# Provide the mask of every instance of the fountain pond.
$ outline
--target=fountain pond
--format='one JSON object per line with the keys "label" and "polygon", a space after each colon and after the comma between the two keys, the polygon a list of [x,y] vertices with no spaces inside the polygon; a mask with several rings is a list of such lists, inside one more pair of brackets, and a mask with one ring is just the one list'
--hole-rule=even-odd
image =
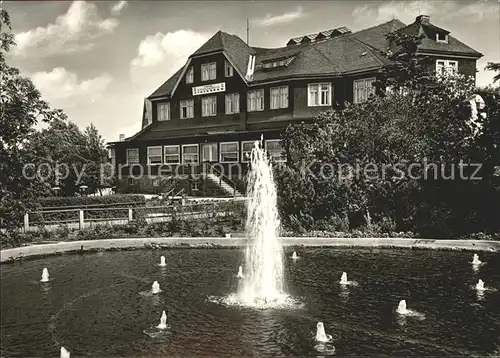
{"label": "fountain pond", "polygon": [[[161,270],[156,263],[160,261],[158,251],[140,250],[78,256],[57,256],[15,264],[1,265],[1,356],[58,356],[60,347],[65,347],[74,356],[88,355],[92,356],[249,355],[324,355],[315,339],[317,322],[323,322],[327,334],[331,335],[336,355],[472,355],[481,356],[498,354],[500,323],[500,291],[484,291],[484,298],[479,300],[474,287],[480,277],[491,287],[500,287],[500,256],[494,253],[483,253],[486,263],[477,276],[470,268],[470,253],[437,251],[302,248],[300,261],[283,260],[283,290],[300,305],[263,309],[242,305],[231,305],[212,299],[233,295],[244,278],[236,277],[235,270],[245,258],[244,251],[227,249],[173,250],[162,252],[169,263],[169,270]],[[144,333],[145,329],[155,331],[163,311],[168,312],[169,329],[157,339]],[[409,316],[400,317],[396,309],[403,298],[410,308],[425,315],[425,319]],[[345,267],[358,281],[360,286],[344,286],[337,284]],[[46,266],[55,280],[48,283],[40,283],[40,272]],[[163,290],[155,295],[140,295],[141,291],[150,291],[153,281],[157,281]],[[293,249],[285,249],[285,257],[291,257]],[[343,300],[342,293],[348,289],[348,298]]]}

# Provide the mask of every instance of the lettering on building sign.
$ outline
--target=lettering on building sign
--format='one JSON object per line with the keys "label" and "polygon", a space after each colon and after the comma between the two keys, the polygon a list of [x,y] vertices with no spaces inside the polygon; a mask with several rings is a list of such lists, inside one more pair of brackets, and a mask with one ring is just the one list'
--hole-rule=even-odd
{"label": "lettering on building sign", "polygon": [[192,89],[192,93],[195,97],[195,95],[200,95],[212,93],[223,92],[227,89],[225,89],[225,84],[223,81],[222,83],[218,83],[214,84],[200,86],[194,87]]}

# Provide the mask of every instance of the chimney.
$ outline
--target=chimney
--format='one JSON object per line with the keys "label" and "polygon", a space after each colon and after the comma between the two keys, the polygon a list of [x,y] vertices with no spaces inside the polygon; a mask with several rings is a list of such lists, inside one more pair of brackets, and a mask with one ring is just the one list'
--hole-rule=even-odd
{"label": "chimney", "polygon": [[124,141],[125,139],[125,134],[120,134],[119,137],[119,141]]}
{"label": "chimney", "polygon": [[426,15],[420,15],[416,17],[416,22],[423,24],[428,24],[430,21],[430,16]]}

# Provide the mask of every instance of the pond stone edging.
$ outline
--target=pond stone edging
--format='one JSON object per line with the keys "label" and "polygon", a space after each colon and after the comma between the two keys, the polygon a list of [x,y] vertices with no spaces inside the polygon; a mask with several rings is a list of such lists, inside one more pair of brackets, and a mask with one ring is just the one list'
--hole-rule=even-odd
{"label": "pond stone edging", "polygon": [[[200,248],[234,248],[246,246],[246,238],[226,238],[202,237],[198,238],[176,237],[167,237],[163,238],[136,238],[92,240],[61,242],[26,246],[2,250],[0,252],[0,262],[3,263],[16,261],[25,258],[34,258],[49,255],[54,255],[66,253],[79,253],[112,250],[122,250],[142,248],[161,249]],[[456,250],[500,252],[500,241],[474,240],[423,239],[387,238],[336,238],[282,237],[283,246],[310,247],[356,247],[379,248],[400,248]]]}

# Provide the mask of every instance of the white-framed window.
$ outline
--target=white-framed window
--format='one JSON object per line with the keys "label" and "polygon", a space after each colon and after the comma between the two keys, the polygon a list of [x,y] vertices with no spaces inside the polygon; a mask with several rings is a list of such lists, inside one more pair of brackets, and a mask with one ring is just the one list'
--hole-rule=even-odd
{"label": "white-framed window", "polygon": [[226,94],[225,97],[225,113],[228,114],[232,114],[239,113],[239,93],[234,93],[230,94]]}
{"label": "white-framed window", "polygon": [[211,96],[207,97],[203,97],[202,100],[202,115],[203,117],[212,116],[216,116],[217,112],[217,97],[215,96]]}
{"label": "white-framed window", "polygon": [[162,164],[162,147],[160,146],[155,146],[151,147],[147,147],[147,161],[148,165],[153,165]]}
{"label": "white-framed window", "polygon": [[159,178],[156,178],[152,179],[152,185],[153,187],[157,187],[160,186],[160,180]]}
{"label": "white-framed window", "polygon": [[448,43],[448,35],[443,33],[438,33],[440,32],[436,33],[436,42],[447,43]]}
{"label": "white-framed window", "polygon": [[224,143],[220,143],[220,162],[223,163],[237,163],[239,158],[239,143],[237,142],[222,142]]}
{"label": "white-framed window", "polygon": [[308,84],[308,106],[330,106],[332,103],[332,83],[318,83],[314,84]]}
{"label": "white-framed window", "polygon": [[231,64],[226,59],[225,64],[225,77],[232,77],[234,72],[234,70]]}
{"label": "white-framed window", "polygon": [[216,62],[211,62],[213,63],[209,63],[203,64],[201,66],[201,80],[204,81],[215,80],[216,78]]}
{"label": "white-framed window", "polygon": [[157,106],[157,120],[160,121],[165,121],[170,120],[171,116],[170,115],[170,103],[168,102],[166,103],[159,103]]}
{"label": "white-framed window", "polygon": [[247,110],[250,111],[263,111],[264,109],[264,91],[265,90],[261,89],[260,90],[250,91],[248,93],[247,106],[248,106]]}
{"label": "white-framed window", "polygon": [[190,84],[194,82],[194,69],[192,65],[187,71],[186,76],[186,84]]}
{"label": "white-framed window", "polygon": [[279,139],[275,139],[277,140],[266,140],[265,143],[265,148],[270,158],[275,161],[285,161],[284,152]]}
{"label": "white-framed window", "polygon": [[192,191],[199,191],[199,183],[198,181],[194,181],[191,183],[191,187]]}
{"label": "white-framed window", "polygon": [[197,164],[199,161],[199,155],[198,144],[185,144],[187,145],[182,145],[182,162],[185,163],[192,163]]}
{"label": "white-framed window", "polygon": [[190,99],[186,100],[181,100],[180,103],[180,118],[182,119],[189,118],[193,118],[194,116],[194,101],[193,99]]}
{"label": "white-framed window", "polygon": [[178,145],[166,145],[168,146],[164,146],[164,163],[167,164],[179,164],[180,162],[180,146]]}
{"label": "white-framed window", "polygon": [[288,106],[288,86],[280,86],[282,87],[278,87],[272,88],[270,90],[270,105],[271,109],[287,108]]}
{"label": "white-framed window", "polygon": [[241,144],[241,162],[250,162],[250,156],[255,144],[255,141],[242,141]]}
{"label": "white-framed window", "polygon": [[126,150],[126,164],[128,165],[135,164],[139,163],[139,149],[137,148],[131,148]]}
{"label": "white-framed window", "polygon": [[367,101],[370,95],[375,94],[375,88],[372,83],[375,82],[375,78],[367,78],[353,81],[353,103],[359,103]]}
{"label": "white-framed window", "polygon": [[443,75],[456,73],[458,70],[458,61],[454,60],[445,60],[440,59],[436,60],[436,73],[438,76]]}
{"label": "white-framed window", "polygon": [[130,178],[129,176],[128,181],[128,185],[136,185],[137,182],[136,181],[134,178]]}

